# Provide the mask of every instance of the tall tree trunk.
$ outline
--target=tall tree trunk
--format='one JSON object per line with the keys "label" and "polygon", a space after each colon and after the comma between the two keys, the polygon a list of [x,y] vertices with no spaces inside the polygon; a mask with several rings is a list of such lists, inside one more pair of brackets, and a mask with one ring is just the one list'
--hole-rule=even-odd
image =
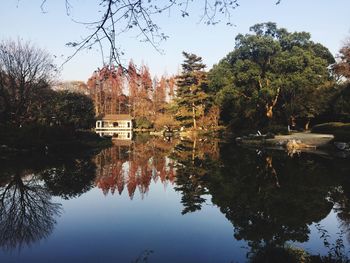
{"label": "tall tree trunk", "polygon": [[309,130],[310,120],[311,119],[307,119],[307,122],[305,124],[305,128],[304,126],[305,130]]}
{"label": "tall tree trunk", "polygon": [[196,117],[195,106],[196,105],[192,104],[192,112],[193,124],[193,128],[196,129],[197,129]]}
{"label": "tall tree trunk", "polygon": [[277,93],[274,99],[271,104],[267,103],[266,106],[266,116],[270,119],[272,119],[273,115],[273,109],[277,102],[280,92],[280,88],[278,88],[277,91]]}

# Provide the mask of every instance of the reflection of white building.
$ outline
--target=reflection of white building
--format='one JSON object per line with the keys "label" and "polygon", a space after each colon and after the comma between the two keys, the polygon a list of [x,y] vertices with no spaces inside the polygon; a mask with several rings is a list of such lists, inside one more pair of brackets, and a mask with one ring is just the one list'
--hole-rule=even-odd
{"label": "reflection of white building", "polygon": [[122,140],[131,140],[132,136],[132,129],[133,127],[132,122],[132,118],[130,115],[126,114],[109,114],[111,115],[106,115],[98,119],[97,119],[95,128],[96,132],[97,133],[101,136],[111,136],[114,138]]}

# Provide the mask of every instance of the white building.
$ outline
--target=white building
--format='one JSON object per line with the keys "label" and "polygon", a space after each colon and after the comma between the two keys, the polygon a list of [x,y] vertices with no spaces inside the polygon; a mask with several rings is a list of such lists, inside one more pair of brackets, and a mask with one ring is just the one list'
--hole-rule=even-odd
{"label": "white building", "polygon": [[131,140],[132,136],[132,128],[133,130],[132,118],[130,115],[126,114],[109,114],[97,119],[95,128],[96,132],[97,133],[101,136],[110,136],[115,137],[122,140]]}

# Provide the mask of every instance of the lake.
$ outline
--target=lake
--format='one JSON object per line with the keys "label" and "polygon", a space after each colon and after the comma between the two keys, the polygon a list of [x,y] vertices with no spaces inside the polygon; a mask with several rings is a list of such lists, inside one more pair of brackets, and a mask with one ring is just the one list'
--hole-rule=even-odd
{"label": "lake", "polygon": [[251,262],[263,262],[258,260],[261,255],[291,251],[344,260],[348,259],[350,232],[350,160],[304,153],[287,153],[283,151],[241,148],[232,143],[210,138],[198,138],[190,140],[154,138],[146,136],[138,136],[133,140],[115,140],[114,146],[97,153],[67,154],[66,156],[42,155],[20,156],[15,159],[0,158],[0,262]]}

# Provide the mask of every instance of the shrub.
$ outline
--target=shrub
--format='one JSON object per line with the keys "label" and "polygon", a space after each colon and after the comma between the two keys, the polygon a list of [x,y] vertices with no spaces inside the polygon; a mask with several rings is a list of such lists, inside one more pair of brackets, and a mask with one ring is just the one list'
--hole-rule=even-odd
{"label": "shrub", "polygon": [[173,116],[165,114],[157,116],[157,117],[155,121],[154,125],[157,130],[161,130],[165,128],[166,127],[168,127],[172,129],[176,128],[180,126],[178,122],[175,120]]}
{"label": "shrub", "polygon": [[136,128],[141,129],[147,129],[152,128],[152,123],[147,118],[142,116],[143,117],[137,117],[135,120],[135,124]]}

